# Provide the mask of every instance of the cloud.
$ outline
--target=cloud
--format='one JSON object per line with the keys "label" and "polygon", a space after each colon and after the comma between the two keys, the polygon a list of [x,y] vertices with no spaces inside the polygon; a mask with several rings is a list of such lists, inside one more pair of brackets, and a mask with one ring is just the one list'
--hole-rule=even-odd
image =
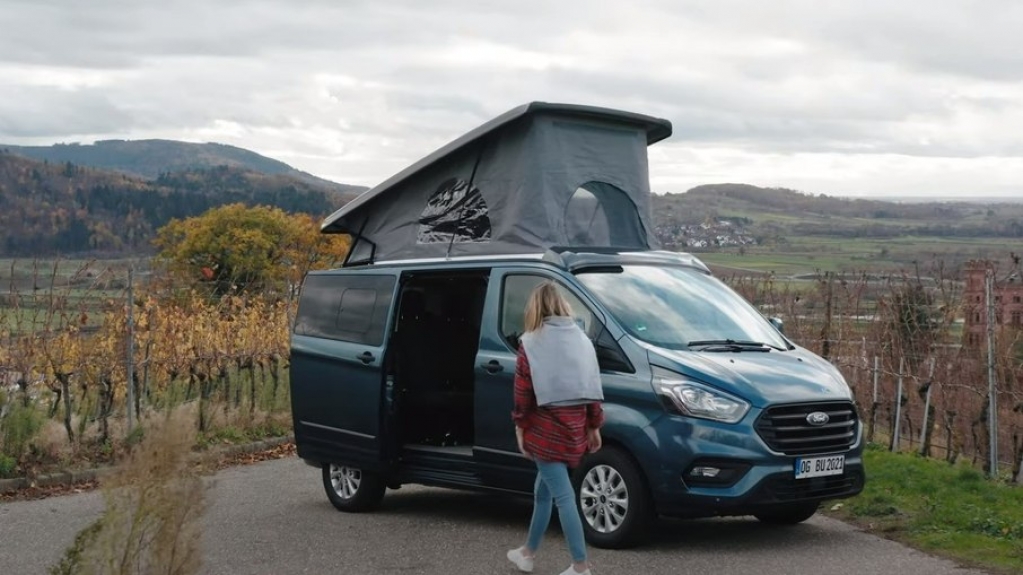
{"label": "cloud", "polygon": [[98,88],[89,88],[73,92],[48,86],[27,88],[19,86],[11,87],[0,86],[0,134],[4,134],[3,140],[40,137],[61,142],[66,134],[89,133],[103,133],[108,131],[127,130],[133,126],[131,116],[116,105]]}
{"label": "cloud", "polygon": [[890,193],[893,183],[908,194],[979,186],[997,193],[1019,193],[1018,170],[1023,147],[1016,135],[1023,129],[1023,52],[1016,49],[1023,8],[1008,0],[934,0],[925,7],[874,0],[847,2],[808,0],[701,2],[656,1],[520,2],[313,0],[297,3],[274,0],[136,2],[132,0],[7,0],[0,25],[0,143],[17,143],[158,137],[224,142],[248,148],[337,181],[371,186],[487,119],[530,100],[562,101],[616,107],[671,119],[676,134],[650,151],[654,188],[719,181],[773,182],[825,193]]}
{"label": "cloud", "polygon": [[920,195],[929,197],[950,196],[967,197],[1000,196],[1019,197],[1023,158],[987,157],[963,158],[911,156],[900,154],[865,154],[816,152],[763,154],[725,148],[692,147],[677,144],[651,149],[651,164],[659,167],[652,174],[652,186],[662,192],[678,193],[705,183],[737,182],[769,187],[782,187],[813,193],[856,197],[879,196],[885,198]]}

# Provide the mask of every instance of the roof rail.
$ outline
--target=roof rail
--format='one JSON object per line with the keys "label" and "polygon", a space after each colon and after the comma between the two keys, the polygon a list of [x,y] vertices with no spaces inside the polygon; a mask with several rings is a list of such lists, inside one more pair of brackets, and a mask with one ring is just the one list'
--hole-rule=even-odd
{"label": "roof rail", "polygon": [[682,265],[696,268],[706,273],[711,273],[709,268],[700,260],[691,254],[684,252],[675,252],[664,250],[640,250],[630,247],[584,247],[555,246],[548,249],[543,256],[543,260],[567,270],[573,270],[589,267],[608,265],[659,263],[673,265]]}

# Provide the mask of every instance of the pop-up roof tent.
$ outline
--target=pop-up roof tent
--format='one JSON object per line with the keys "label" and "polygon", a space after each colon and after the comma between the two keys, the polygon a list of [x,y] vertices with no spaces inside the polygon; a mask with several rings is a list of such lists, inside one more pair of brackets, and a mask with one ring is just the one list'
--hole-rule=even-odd
{"label": "pop-up roof tent", "polygon": [[657,248],[650,216],[647,146],[672,135],[669,121],[624,111],[584,106],[535,102],[510,110],[453,141],[345,205],[322,223],[321,232],[351,234],[353,241],[345,266],[397,259],[542,252],[556,246],[645,250]]}

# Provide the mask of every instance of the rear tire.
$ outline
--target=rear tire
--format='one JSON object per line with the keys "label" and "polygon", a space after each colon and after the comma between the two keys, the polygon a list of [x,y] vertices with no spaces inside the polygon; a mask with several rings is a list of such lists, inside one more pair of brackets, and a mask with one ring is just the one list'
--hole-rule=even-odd
{"label": "rear tire", "polygon": [[328,498],[336,509],[346,512],[361,512],[370,511],[377,508],[381,502],[386,489],[386,484],[375,474],[357,468],[336,464],[322,464],[322,480]]}
{"label": "rear tire", "polygon": [[637,465],[627,453],[617,448],[608,447],[586,457],[573,475],[573,486],[586,540],[596,547],[618,549],[630,547],[640,543],[646,533],[653,515],[651,501],[646,483]]}
{"label": "rear tire", "polygon": [[817,511],[819,507],[819,503],[798,503],[781,506],[770,511],[766,511],[755,515],[758,520],[764,523],[772,525],[793,525],[801,523],[812,517]]}

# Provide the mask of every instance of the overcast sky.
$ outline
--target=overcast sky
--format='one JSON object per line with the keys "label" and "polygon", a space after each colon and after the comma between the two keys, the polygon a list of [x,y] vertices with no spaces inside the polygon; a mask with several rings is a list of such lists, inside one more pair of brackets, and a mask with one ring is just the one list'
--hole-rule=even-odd
{"label": "overcast sky", "polygon": [[245,147],[334,181],[371,186],[471,128],[517,105],[536,100],[608,106],[667,118],[674,124],[674,136],[650,147],[652,187],[656,192],[680,192],[703,183],[740,182],[836,195],[887,196],[1023,196],[1023,3],[1016,0],[747,0],[665,1],[413,0],[0,0],[0,144],[46,144],[116,138],[164,138],[225,143]]}

